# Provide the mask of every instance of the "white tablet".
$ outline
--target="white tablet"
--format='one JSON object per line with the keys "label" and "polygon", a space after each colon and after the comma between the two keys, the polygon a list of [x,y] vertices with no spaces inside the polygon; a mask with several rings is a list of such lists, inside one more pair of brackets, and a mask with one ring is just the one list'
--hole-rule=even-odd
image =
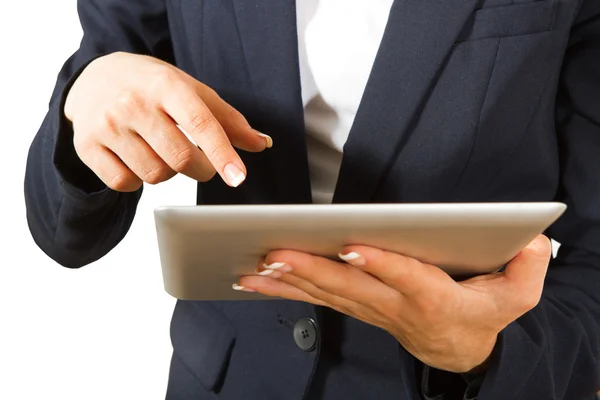
{"label": "white tablet", "polygon": [[337,255],[343,246],[351,244],[367,245],[403,254],[437,266],[456,278],[497,271],[539,234],[546,230],[567,208],[563,203],[462,203],[440,204],[371,204],[349,205],[266,205],[186,206],[160,207],[154,211],[165,290],[173,297],[184,300],[212,300],[265,299],[266,297],[253,293],[236,292],[230,287],[243,275],[252,274],[268,252],[275,249],[291,249],[337,259]]}

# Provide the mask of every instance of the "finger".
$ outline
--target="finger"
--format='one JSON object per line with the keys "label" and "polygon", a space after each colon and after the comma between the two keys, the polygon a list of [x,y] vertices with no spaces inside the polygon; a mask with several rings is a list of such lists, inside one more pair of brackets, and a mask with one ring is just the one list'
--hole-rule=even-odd
{"label": "finger", "polygon": [[77,151],[78,155],[83,162],[110,188],[116,191],[123,192],[133,192],[139,189],[143,184],[142,180],[127,167],[114,153],[104,146],[97,145],[88,148],[83,151]]}
{"label": "finger", "polygon": [[390,287],[407,296],[412,296],[444,286],[455,283],[445,272],[434,266],[422,263],[413,258],[367,246],[346,246],[339,255],[341,259],[374,276]]}
{"label": "finger", "polygon": [[227,184],[233,187],[237,187],[245,180],[247,173],[242,160],[232,146],[222,127],[207,106],[197,94],[184,80],[174,82],[173,88],[164,95],[163,103],[164,111],[181,126],[181,127],[204,152],[213,166]]}
{"label": "finger", "polygon": [[539,235],[510,262],[506,267],[503,274],[504,279],[494,280],[490,281],[490,288],[499,299],[506,299],[503,303],[515,305],[513,307],[522,313],[529,311],[537,305],[540,299],[543,290],[544,282],[552,252],[551,243],[549,239],[543,235]]}
{"label": "finger", "polygon": [[156,112],[143,118],[140,118],[132,122],[132,126],[151,147],[162,160],[175,172],[182,173],[196,181],[205,182],[209,180],[215,175],[216,171],[204,153],[187,138],[180,130],[172,119],[161,110],[156,110]]}
{"label": "finger", "polygon": [[135,132],[128,129],[114,131],[111,133],[105,132],[103,144],[119,157],[124,164],[143,181],[153,185],[167,180],[171,178],[176,174],[154,151],[144,139]]}
{"label": "finger", "polygon": [[255,130],[249,124],[245,117],[233,107],[222,99],[214,90],[207,90],[205,85],[199,84],[197,90],[198,93],[224,129],[232,144],[237,148],[252,152],[259,152],[264,150],[273,146],[273,142],[271,137]]}
{"label": "finger", "polygon": [[288,273],[277,279],[278,280],[296,288],[316,299],[335,308],[351,309],[356,308],[358,302],[352,299],[345,298],[334,293],[326,291],[316,285],[312,282],[301,278],[290,273]]}
{"label": "finger", "polygon": [[[324,291],[309,282],[288,273],[278,279],[274,279],[270,277],[254,276],[247,276],[240,279],[240,284],[244,290],[250,289],[254,291],[272,296],[308,302],[317,305],[327,306],[348,315],[353,315],[357,314],[352,310],[357,310],[361,309],[360,304]],[[233,285],[234,289],[239,290],[239,286]]]}
{"label": "finger", "polygon": [[504,273],[507,279],[517,284],[521,284],[525,282],[530,282],[539,285],[543,283],[548,267],[549,262],[552,255],[552,248],[550,240],[545,235],[538,235],[535,239],[518,254],[506,267]]}
{"label": "finger", "polygon": [[251,291],[272,297],[278,297],[296,301],[301,301],[311,303],[317,305],[326,305],[324,302],[311,296],[294,286],[278,280],[257,276],[245,276],[240,279],[238,283],[233,285],[234,290],[238,290]]}
{"label": "finger", "polygon": [[[324,258],[296,251],[283,250],[269,253],[266,258],[264,267],[267,271],[275,266],[278,273],[283,269],[288,271],[280,279],[293,285],[313,296],[332,304],[343,304],[342,298],[357,303],[368,305],[388,300],[397,293],[372,276],[357,268]],[[286,265],[280,267],[281,263]]]}
{"label": "finger", "polygon": [[266,269],[262,271],[274,271],[266,276],[253,276],[245,277],[240,281],[242,288],[234,285],[234,289],[256,291],[274,296],[303,301],[328,307],[342,313],[376,326],[383,327],[388,323],[390,316],[391,305],[400,306],[402,301],[401,295],[386,286],[387,293],[394,295],[387,299],[382,290],[373,303],[355,301],[325,291],[308,281],[293,275],[288,267],[287,273],[280,272],[287,266],[283,266],[275,270]]}

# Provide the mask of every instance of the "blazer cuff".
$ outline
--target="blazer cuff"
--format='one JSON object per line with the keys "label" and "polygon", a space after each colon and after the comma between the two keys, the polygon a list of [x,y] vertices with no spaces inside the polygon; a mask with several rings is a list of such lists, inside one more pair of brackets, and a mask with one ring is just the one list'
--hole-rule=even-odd
{"label": "blazer cuff", "polygon": [[476,400],[479,394],[480,389],[483,382],[485,378],[485,374],[483,373],[481,374],[461,374],[461,375],[467,384],[467,388],[463,397],[463,400]]}
{"label": "blazer cuff", "polygon": [[71,77],[64,87],[60,96],[51,106],[50,112],[49,116],[53,119],[54,128],[56,133],[54,140],[52,160],[62,186],[66,195],[73,198],[80,200],[84,199],[89,200],[94,197],[103,198],[116,194],[101,181],[94,172],[83,163],[77,154],[73,142],[74,131],[71,122],[67,120],[64,114],[65,103],[70,90],[74,83],[89,64],[103,55],[98,55],[90,60],[79,68]]}
{"label": "blazer cuff", "polygon": [[457,399],[466,400],[476,400],[479,394],[480,389],[486,377],[486,373],[480,373],[474,374],[466,373],[460,374],[436,369],[423,364],[421,379],[421,390],[424,400],[453,400]]}
{"label": "blazer cuff", "polygon": [[421,389],[423,400],[453,400],[457,399],[468,400],[476,400],[485,375],[461,374],[453,373],[436,369],[424,364],[421,379]]}

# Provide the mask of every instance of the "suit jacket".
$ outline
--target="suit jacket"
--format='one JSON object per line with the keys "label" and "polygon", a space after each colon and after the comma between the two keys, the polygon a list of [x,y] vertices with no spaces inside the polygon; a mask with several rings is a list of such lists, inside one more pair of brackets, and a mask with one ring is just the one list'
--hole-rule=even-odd
{"label": "suit jacket", "polygon": [[[278,399],[327,398],[428,399],[476,398],[484,400],[591,399],[600,382],[600,1],[591,0],[396,0],[347,143],[334,196],[335,203],[566,201],[569,210],[546,234],[563,244],[551,263],[540,305],[508,326],[500,335],[487,373],[472,379],[423,366],[384,331],[332,311],[302,303],[285,301],[225,302],[177,302],[170,331],[174,349],[167,399]],[[250,174],[242,187],[233,190],[217,179],[198,185],[197,204],[311,203],[299,75],[294,0],[81,0],[78,7],[84,34],[80,49],[67,61],[58,78],[47,115],[31,147],[26,170],[25,191],[29,227],[38,246],[59,264],[75,269],[101,258],[123,238],[132,222],[141,193],[118,193],[109,189],[77,158],[72,141],[73,130],[61,113],[66,94],[81,70],[96,57],[116,51],[150,54],[174,64],[211,87],[246,116],[253,127],[272,136],[277,146],[261,154],[241,154]],[[306,316],[315,322],[316,349],[304,351],[294,342],[293,331]]]}

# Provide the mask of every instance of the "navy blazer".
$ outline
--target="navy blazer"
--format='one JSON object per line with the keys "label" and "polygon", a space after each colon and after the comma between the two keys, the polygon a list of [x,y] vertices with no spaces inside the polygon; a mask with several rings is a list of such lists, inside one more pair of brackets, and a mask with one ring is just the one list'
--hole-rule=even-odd
{"label": "navy blazer", "polygon": [[[600,0],[396,0],[346,145],[334,197],[335,203],[550,201],[567,202],[569,211],[546,233],[563,245],[551,263],[540,305],[508,326],[500,335],[488,371],[480,377],[464,377],[423,366],[384,331],[327,309],[291,301],[178,302],[173,316],[171,333],[174,350],[166,398],[175,399],[451,399],[476,398],[484,400],[592,399],[600,384]],[[48,113],[30,149],[25,182],[28,224],[38,246],[59,264],[75,269],[101,258],[123,238],[131,225],[141,193],[118,193],[107,188],[75,155],[72,129],[61,113],[66,93],[82,69],[97,56],[118,51],[149,54],[170,62],[216,90],[225,100],[241,111],[255,128],[272,136],[276,147],[260,154],[241,153],[250,175],[239,189],[228,188],[219,178],[198,186],[198,204],[311,203],[298,63],[295,0],[79,0],[79,13],[84,31],[80,49],[63,65]],[[316,322],[317,348],[306,352],[297,346],[292,335],[297,322],[307,316]]]}

